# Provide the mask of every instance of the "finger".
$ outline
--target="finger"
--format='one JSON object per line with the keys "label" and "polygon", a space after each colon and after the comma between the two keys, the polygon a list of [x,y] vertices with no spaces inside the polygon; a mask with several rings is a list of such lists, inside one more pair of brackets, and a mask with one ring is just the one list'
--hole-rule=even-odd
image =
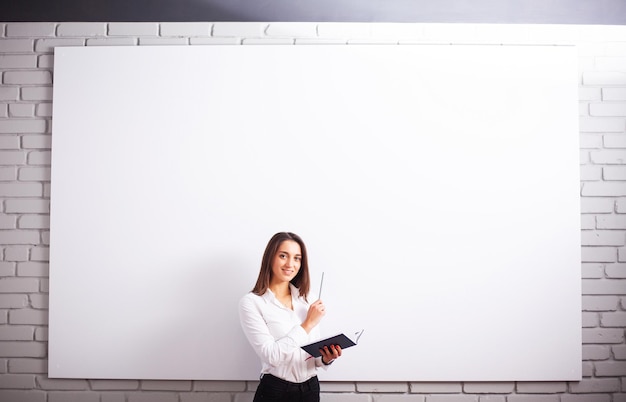
{"label": "finger", "polygon": [[338,356],[341,356],[342,352],[342,350],[340,346],[338,345],[336,345],[336,348]]}

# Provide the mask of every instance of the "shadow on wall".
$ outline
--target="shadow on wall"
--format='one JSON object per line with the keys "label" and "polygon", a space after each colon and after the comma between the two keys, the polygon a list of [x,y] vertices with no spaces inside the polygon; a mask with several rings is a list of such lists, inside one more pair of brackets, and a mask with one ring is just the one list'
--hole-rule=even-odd
{"label": "shadow on wall", "polygon": [[477,0],[470,2],[463,0],[440,0],[436,2],[408,0],[320,0],[313,2],[285,0],[135,0],[131,2],[124,0],[21,0],[2,5],[1,22],[48,22],[52,21],[77,22],[186,22],[197,21],[220,22],[225,21],[244,22],[385,22],[458,23],[523,23],[546,24],[592,24],[621,25],[626,24],[626,3],[621,0],[596,0],[592,2],[581,0],[555,0],[547,2],[543,0]]}

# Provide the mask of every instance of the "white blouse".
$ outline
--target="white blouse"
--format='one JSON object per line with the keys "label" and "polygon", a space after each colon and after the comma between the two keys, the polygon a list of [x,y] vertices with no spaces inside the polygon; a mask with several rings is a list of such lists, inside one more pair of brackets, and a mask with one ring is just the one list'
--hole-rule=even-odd
{"label": "white blouse", "polygon": [[300,296],[297,288],[290,283],[293,310],[284,306],[269,289],[261,297],[250,292],[240,299],[239,306],[240,322],[244,333],[254,350],[261,360],[262,366],[261,374],[270,374],[285,380],[298,383],[303,382],[316,375],[316,367],[328,367],[322,363],[321,357],[314,358],[299,347],[320,339],[320,332],[318,326],[314,327],[308,335],[301,325],[307,315],[309,304]]}

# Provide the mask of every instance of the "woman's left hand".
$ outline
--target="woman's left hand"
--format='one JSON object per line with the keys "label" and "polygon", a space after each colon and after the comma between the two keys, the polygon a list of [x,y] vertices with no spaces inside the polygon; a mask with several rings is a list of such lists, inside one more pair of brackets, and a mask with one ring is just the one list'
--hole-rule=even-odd
{"label": "woman's left hand", "polygon": [[331,345],[330,347],[328,346],[324,346],[324,348],[320,349],[320,350],[322,357],[322,362],[325,364],[329,364],[336,359],[341,356],[342,352],[341,347],[338,345]]}

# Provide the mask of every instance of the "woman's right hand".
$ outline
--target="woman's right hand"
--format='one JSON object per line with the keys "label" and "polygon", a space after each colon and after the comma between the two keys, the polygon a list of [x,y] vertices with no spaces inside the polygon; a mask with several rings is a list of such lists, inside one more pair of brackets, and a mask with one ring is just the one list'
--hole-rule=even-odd
{"label": "woman's right hand", "polygon": [[321,300],[318,300],[310,305],[307,315],[304,321],[301,325],[305,330],[308,334],[316,325],[318,325],[322,318],[325,314],[325,307]]}

